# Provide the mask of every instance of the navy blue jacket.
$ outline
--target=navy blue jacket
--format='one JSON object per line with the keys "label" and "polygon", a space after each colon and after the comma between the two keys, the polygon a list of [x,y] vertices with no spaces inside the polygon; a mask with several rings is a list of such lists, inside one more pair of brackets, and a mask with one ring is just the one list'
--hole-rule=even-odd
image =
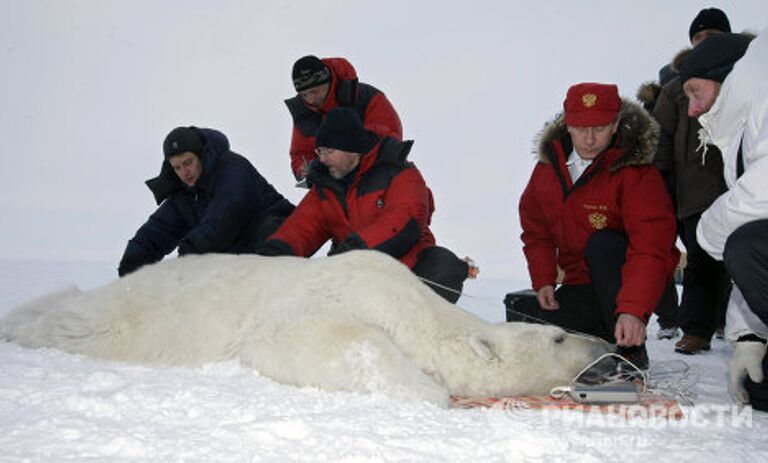
{"label": "navy blue jacket", "polygon": [[133,271],[146,264],[157,262],[178,247],[180,255],[191,253],[249,253],[272,232],[282,219],[293,211],[294,206],[279,193],[266,181],[246,158],[231,151],[226,136],[220,132],[210,129],[197,129],[205,142],[201,157],[203,171],[195,187],[188,187],[180,180],[167,160],[163,161],[160,175],[145,182],[154,195],[159,207],[139,229],[129,242],[119,265],[118,274],[122,276]]}

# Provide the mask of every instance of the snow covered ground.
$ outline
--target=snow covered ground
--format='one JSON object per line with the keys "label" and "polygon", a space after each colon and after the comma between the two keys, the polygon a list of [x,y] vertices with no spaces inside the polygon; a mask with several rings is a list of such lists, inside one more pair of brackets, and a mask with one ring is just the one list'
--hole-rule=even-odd
{"label": "snow covered ground", "polygon": [[[576,412],[559,414],[530,410],[440,409],[427,404],[404,404],[382,396],[331,393],[280,385],[232,362],[208,365],[200,369],[156,368],[99,361],[51,350],[31,350],[0,342],[0,461],[242,461],[265,462],[308,461],[355,462],[408,461],[429,462],[502,461],[766,461],[768,457],[768,414],[733,408],[726,392],[726,361],[731,351],[723,341],[715,341],[711,353],[687,358],[672,353],[673,341],[657,341],[654,336],[657,326],[652,322],[649,349],[653,364],[677,368],[681,359],[690,366],[688,373],[678,373],[676,381],[695,381],[696,405],[681,422],[635,419],[630,422]],[[63,263],[39,261],[0,261],[0,316],[17,304],[70,283],[88,289],[107,282],[115,276],[114,263]],[[482,279],[468,284],[460,305],[490,321],[503,321],[503,294],[524,286],[521,282]]]}

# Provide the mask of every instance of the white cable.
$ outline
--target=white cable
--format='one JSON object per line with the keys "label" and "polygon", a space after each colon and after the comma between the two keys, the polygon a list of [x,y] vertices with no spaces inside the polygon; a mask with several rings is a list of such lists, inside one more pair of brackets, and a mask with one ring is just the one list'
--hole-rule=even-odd
{"label": "white cable", "polygon": [[[605,358],[610,356],[615,357],[628,364],[641,375],[642,383],[642,389],[641,394],[656,392],[676,398],[684,404],[692,404],[697,394],[691,389],[698,381],[698,377],[687,373],[689,368],[685,362],[677,361],[683,365],[683,376],[677,381],[658,379],[654,380],[649,372],[643,371],[635,364],[619,354],[613,353],[607,353],[602,355],[579,372],[573,380],[573,382],[585,372]],[[423,277],[417,276],[423,282],[456,294],[462,297],[484,301],[484,298],[468,294],[435,282]],[[549,395],[557,399],[561,398],[570,391],[570,386],[554,387]],[[521,312],[506,309],[510,312],[515,313],[523,317],[546,325],[557,326],[550,322]],[[571,335],[587,339],[594,339],[595,336],[570,329],[559,327]],[[604,378],[606,381],[622,379],[625,374],[609,375]],[[691,384],[686,384],[690,379],[694,379]],[[673,374],[678,372],[665,373]],[[664,372],[659,374],[663,376]]]}
{"label": "white cable", "polygon": [[[636,365],[625,357],[619,354],[613,353],[607,353],[602,355],[592,362],[586,367],[581,370],[572,380],[572,383],[577,383],[577,380],[580,376],[605,358],[610,357],[615,357],[625,362],[637,371],[641,375],[642,381],[642,389],[641,394],[647,393],[648,379],[647,373],[642,370]],[[622,379],[621,376],[626,376],[626,373],[615,375],[610,375],[605,377],[606,380],[617,379]]]}
{"label": "white cable", "polygon": [[[449,287],[417,275],[417,277],[423,282],[454,293],[459,295],[462,297],[483,301],[485,298],[478,297]],[[558,326],[546,320],[542,319],[520,312],[512,310],[507,310],[510,312],[524,316],[522,317],[547,325]],[[557,327],[560,328],[572,335],[590,340],[595,338],[595,336],[574,330],[561,327]]]}

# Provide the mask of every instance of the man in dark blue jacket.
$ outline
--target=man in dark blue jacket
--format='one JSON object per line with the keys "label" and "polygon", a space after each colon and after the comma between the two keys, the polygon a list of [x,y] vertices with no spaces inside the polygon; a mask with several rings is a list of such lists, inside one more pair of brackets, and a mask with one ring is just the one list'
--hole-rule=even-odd
{"label": "man in dark blue jacket", "polygon": [[257,245],[274,232],[294,207],[264,179],[246,158],[231,151],[226,136],[217,130],[193,127],[178,127],[169,133],[163,144],[164,158],[159,176],[146,181],[159,206],[128,243],[118,268],[119,275],[123,276],[147,264],[157,262],[178,247],[178,255],[210,253],[250,253]]}

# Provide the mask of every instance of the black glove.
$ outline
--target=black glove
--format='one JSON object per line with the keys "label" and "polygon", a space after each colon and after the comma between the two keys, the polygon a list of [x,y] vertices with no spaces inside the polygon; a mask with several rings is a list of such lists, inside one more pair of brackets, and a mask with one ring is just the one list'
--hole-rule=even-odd
{"label": "black glove", "polygon": [[267,240],[256,246],[253,251],[255,254],[263,256],[274,256],[295,255],[291,246],[283,241],[275,239]]}
{"label": "black glove", "polygon": [[357,234],[353,233],[348,236],[346,240],[342,242],[334,244],[328,254],[329,256],[339,254],[350,251],[355,250],[369,249],[366,243],[357,235]]}
{"label": "black glove", "polygon": [[183,255],[197,253],[195,247],[189,239],[185,238],[180,241],[178,248],[178,253],[180,256]]}

